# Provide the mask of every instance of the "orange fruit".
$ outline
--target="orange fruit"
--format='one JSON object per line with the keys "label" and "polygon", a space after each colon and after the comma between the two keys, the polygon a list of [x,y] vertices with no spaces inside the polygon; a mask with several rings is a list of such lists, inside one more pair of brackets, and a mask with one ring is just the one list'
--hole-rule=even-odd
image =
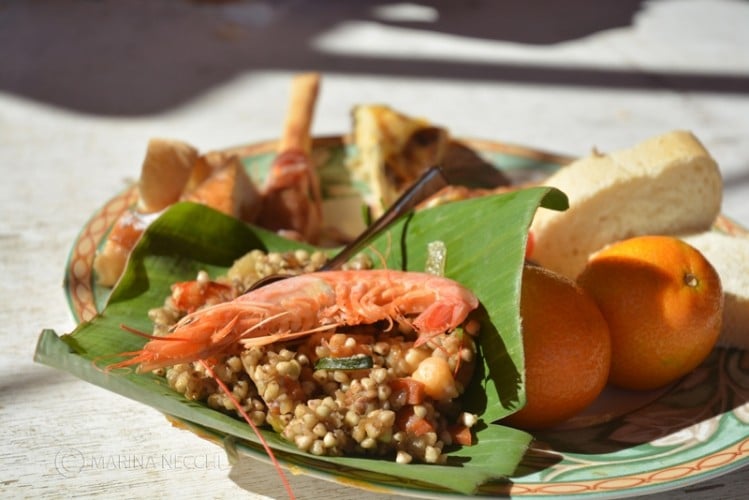
{"label": "orange fruit", "polygon": [[526,404],[522,409],[506,418],[504,423],[526,429],[539,429],[551,427],[575,415],[595,400],[605,386],[609,371],[611,351],[608,326],[592,298],[571,280],[544,268],[526,265],[523,272],[520,306],[523,344],[525,359],[525,374]]}
{"label": "orange fruit", "polygon": [[721,327],[723,295],[719,276],[713,267],[697,249],[674,237],[664,236],[641,236],[615,243],[593,255],[577,282],[593,296],[609,325],[612,342],[612,363],[609,382],[622,388],[647,390],[662,387],[689,373],[706,358],[716,343]]}

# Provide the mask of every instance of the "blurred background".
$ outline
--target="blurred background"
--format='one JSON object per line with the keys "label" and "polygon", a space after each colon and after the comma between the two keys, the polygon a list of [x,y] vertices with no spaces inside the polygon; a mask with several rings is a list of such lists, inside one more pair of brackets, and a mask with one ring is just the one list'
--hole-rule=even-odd
{"label": "blurred background", "polygon": [[[323,78],[313,126],[314,135],[345,134],[351,130],[351,108],[358,103],[382,103],[448,128],[454,136],[495,140],[573,156],[630,147],[642,140],[675,129],[691,129],[718,161],[725,181],[724,213],[749,228],[749,2],[740,0],[537,0],[395,1],[231,0],[3,0],[0,4],[0,186],[0,268],[5,276],[5,302],[0,319],[5,328],[0,411],[17,416],[5,429],[7,445],[0,455],[15,467],[7,487],[43,485],[53,494],[102,494],[108,483],[134,496],[160,490],[212,497],[226,481],[226,470],[184,471],[155,477],[154,483],[136,487],[132,471],[105,471],[60,482],[51,462],[63,443],[77,443],[85,433],[91,454],[101,449],[124,453],[216,453],[217,448],[165,424],[162,414],[31,363],[34,341],[43,327],[67,333],[74,325],[60,286],[69,250],[81,228],[97,209],[136,179],[150,137],[177,138],[205,151],[276,138],[282,127],[292,75],[304,71],[319,71]],[[64,432],[49,436],[63,425],[48,418],[50,386],[75,403],[72,412],[104,406],[109,410],[98,418],[65,422]],[[253,488],[272,496],[283,495],[262,472]],[[693,498],[714,498],[716,482],[693,487]],[[11,411],[5,408],[22,393],[27,397]],[[113,429],[110,415],[122,415],[123,421]],[[26,372],[24,386],[17,386],[19,370]]]}
{"label": "blurred background", "polygon": [[[275,137],[285,111],[289,76],[298,71],[315,70],[323,73],[323,85],[314,126],[314,134],[340,134],[350,130],[350,108],[357,103],[382,102],[448,127],[456,135],[480,137],[576,155],[584,154],[594,146],[604,150],[629,146],[642,139],[675,128],[692,129],[718,159],[730,184],[749,182],[749,142],[746,137],[749,108],[749,3],[735,0],[652,0],[488,1],[484,0],[399,2],[385,1],[226,0],[28,1],[6,0],[0,7],[0,139],[6,148],[65,140],[70,154],[105,155],[115,172],[135,175],[146,140],[155,135],[176,137],[206,149]],[[727,212],[749,224],[749,210],[728,194]],[[105,191],[115,189],[108,176]]]}

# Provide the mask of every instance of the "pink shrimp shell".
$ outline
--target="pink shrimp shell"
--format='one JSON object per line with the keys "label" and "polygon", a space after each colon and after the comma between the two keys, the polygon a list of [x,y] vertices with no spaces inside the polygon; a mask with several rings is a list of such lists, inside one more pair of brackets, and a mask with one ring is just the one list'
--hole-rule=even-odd
{"label": "pink shrimp shell", "polygon": [[417,316],[411,324],[418,334],[416,345],[423,344],[435,335],[452,330],[463,322],[469,313],[478,306],[478,299],[471,291],[453,280],[424,273],[383,270],[362,271],[330,271],[305,274],[276,282],[241,296],[232,301],[211,306],[188,315],[178,322],[169,335],[153,339],[131,358],[111,366],[117,368],[139,364],[139,371],[146,371],[171,365],[219,356],[238,344],[259,346],[303,336],[326,326],[369,324],[379,321],[406,322],[406,317]]}

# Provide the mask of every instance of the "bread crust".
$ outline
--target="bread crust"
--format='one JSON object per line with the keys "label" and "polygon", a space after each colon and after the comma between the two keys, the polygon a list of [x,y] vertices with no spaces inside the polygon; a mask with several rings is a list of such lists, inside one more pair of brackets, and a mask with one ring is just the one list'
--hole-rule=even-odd
{"label": "bread crust", "polygon": [[631,148],[606,154],[595,152],[564,167],[542,183],[562,190],[569,198],[570,207],[565,213],[539,208],[531,227],[536,242],[532,258],[542,265],[573,279],[582,271],[590,254],[610,243],[635,236],[649,234],[675,234],[708,230],[718,216],[722,200],[722,179],[717,164],[697,138],[690,131],[676,130],[647,140]]}
{"label": "bread crust", "polygon": [[749,236],[731,235],[715,231],[708,231],[681,236],[681,239],[698,249],[710,262],[719,274],[724,294],[723,319],[718,345],[726,347],[734,347],[744,349],[749,349]]}
{"label": "bread crust", "polygon": [[259,191],[247,174],[239,158],[234,156],[226,158],[226,164],[217,169],[192,191],[183,195],[182,200],[189,201],[203,204],[226,214],[247,222],[254,221],[260,209],[261,199]]}
{"label": "bread crust", "polygon": [[178,201],[191,175],[193,167],[198,159],[198,151],[189,144],[171,139],[153,138],[149,142],[145,158],[143,163],[138,187],[139,191],[138,210],[143,213],[150,213],[157,212]]}

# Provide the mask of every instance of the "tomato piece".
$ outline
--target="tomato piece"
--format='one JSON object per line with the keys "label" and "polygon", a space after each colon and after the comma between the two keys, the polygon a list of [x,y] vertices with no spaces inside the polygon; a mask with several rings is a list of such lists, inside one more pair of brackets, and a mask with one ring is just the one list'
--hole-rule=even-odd
{"label": "tomato piece", "polygon": [[405,394],[405,404],[412,405],[420,404],[424,401],[425,395],[425,388],[424,384],[412,378],[407,377],[395,379],[389,382],[390,388],[394,397],[398,398],[398,393],[401,393]]}
{"label": "tomato piece", "polygon": [[395,424],[396,428],[409,434],[415,436],[421,436],[429,432],[435,432],[434,426],[427,420],[416,415],[412,406],[406,406],[397,412]]}
{"label": "tomato piece", "polygon": [[452,438],[453,443],[465,446],[471,446],[473,438],[470,428],[464,425],[460,425],[456,424],[448,428],[448,431]]}

